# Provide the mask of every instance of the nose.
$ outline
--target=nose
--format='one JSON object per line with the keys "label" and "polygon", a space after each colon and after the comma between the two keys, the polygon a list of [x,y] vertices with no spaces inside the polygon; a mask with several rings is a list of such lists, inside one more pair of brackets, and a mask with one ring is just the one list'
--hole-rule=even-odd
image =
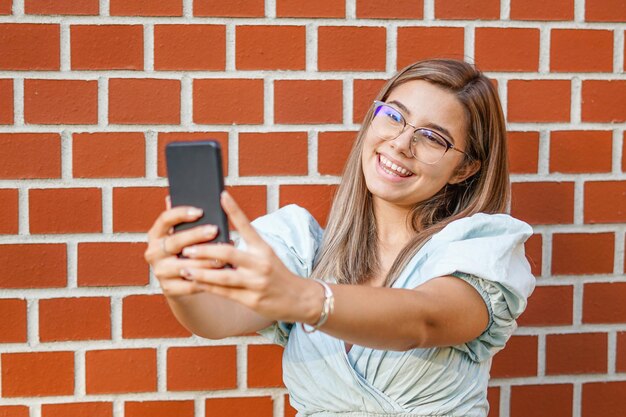
{"label": "nose", "polygon": [[414,129],[410,126],[407,125],[404,131],[394,139],[390,141],[390,146],[398,151],[408,158],[413,158],[411,151],[411,143],[413,135]]}

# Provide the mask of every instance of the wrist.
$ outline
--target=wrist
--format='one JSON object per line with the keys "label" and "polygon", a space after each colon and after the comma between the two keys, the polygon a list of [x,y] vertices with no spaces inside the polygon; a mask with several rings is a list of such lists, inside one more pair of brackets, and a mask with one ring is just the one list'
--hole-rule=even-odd
{"label": "wrist", "polygon": [[306,279],[307,280],[303,280],[305,285],[301,295],[301,307],[300,311],[302,314],[302,318],[297,321],[307,324],[311,326],[316,324],[319,320],[322,313],[325,299],[324,292],[324,287],[315,281]]}

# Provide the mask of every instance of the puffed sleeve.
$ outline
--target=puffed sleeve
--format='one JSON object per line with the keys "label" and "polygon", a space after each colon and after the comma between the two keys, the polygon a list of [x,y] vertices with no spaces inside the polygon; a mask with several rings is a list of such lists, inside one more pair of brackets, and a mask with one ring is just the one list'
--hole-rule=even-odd
{"label": "puffed sleeve", "polygon": [[[313,268],[313,263],[322,238],[323,231],[317,222],[307,210],[296,205],[288,205],[270,214],[261,217],[252,222],[253,227],[272,248],[276,254],[290,271],[303,278],[309,277]],[[294,324],[279,321],[257,332],[273,342],[282,346],[286,345],[291,328]],[[241,238],[235,246],[245,251],[246,245]]]}

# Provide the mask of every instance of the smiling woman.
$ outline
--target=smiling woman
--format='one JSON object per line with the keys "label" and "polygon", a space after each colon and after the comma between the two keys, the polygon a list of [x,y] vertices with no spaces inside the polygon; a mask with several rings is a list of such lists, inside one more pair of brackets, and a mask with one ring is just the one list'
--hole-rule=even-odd
{"label": "smiling woman", "polygon": [[[427,60],[406,67],[386,83],[369,110],[352,149],[329,218],[327,230],[323,230],[306,210],[290,205],[250,223],[230,195],[222,195],[222,205],[243,239],[237,247],[203,242],[214,237],[214,230],[198,229],[171,234],[172,225],[199,217],[189,206],[165,210],[150,231],[146,260],[152,264],[172,310],[181,323],[198,335],[215,339],[257,331],[284,346],[283,379],[299,416],[453,416],[486,417],[489,407],[486,394],[491,360],[511,336],[535,284],[522,246],[533,232],[529,225],[505,214],[509,195],[504,119],[495,89],[487,78],[466,62],[447,60]],[[218,268],[227,263],[234,268]],[[182,251],[186,258],[174,256]]]}

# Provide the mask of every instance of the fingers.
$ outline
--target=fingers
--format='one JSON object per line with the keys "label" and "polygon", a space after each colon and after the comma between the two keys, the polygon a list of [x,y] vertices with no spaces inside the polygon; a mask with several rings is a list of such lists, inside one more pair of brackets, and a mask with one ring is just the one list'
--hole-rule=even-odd
{"label": "fingers", "polygon": [[223,264],[214,260],[196,260],[182,259],[175,257],[171,257],[162,260],[156,264],[153,270],[155,275],[160,282],[170,279],[178,279],[187,278],[184,271],[187,269],[206,269],[219,268],[223,267]]}
{"label": "fingers", "polygon": [[194,221],[201,217],[203,213],[201,209],[187,206],[181,206],[163,211],[156,220],[148,232],[149,238],[159,238],[167,234],[172,227],[180,223]]}
{"label": "fingers", "polygon": [[172,208],[171,203],[171,199],[169,195],[168,194],[165,198],[166,205],[166,209],[168,209],[168,210]]}
{"label": "fingers", "polygon": [[249,245],[258,244],[264,244],[263,240],[250,223],[247,217],[228,192],[224,191],[221,195],[221,204],[229,218],[241,236]]}
{"label": "fingers", "polygon": [[223,244],[204,244],[185,247],[183,250],[183,255],[191,259],[217,260],[223,264],[230,264],[238,267],[251,268],[256,268],[260,262],[254,255],[237,249],[231,245]]}
{"label": "fingers", "polygon": [[171,235],[167,236],[167,251],[174,254],[180,253],[184,247],[213,240],[218,235],[218,228],[214,225],[202,225],[191,229],[178,232]]}

